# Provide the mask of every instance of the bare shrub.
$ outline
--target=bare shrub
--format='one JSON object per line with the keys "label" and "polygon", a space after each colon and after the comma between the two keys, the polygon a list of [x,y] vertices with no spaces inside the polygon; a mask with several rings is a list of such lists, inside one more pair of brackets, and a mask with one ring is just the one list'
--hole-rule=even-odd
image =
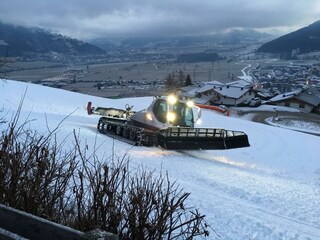
{"label": "bare shrub", "polygon": [[20,111],[20,109],[8,126],[7,130],[2,132],[0,143],[0,202],[9,206],[20,209],[38,216],[46,217],[55,221],[59,221],[62,219],[64,206],[66,201],[65,197],[67,194],[70,179],[76,167],[76,152],[63,153],[62,146],[57,144],[55,137],[54,132],[50,132],[47,136],[44,136],[25,128],[27,122],[17,127]]}
{"label": "bare shrub", "polygon": [[[133,171],[129,171],[129,159],[125,156],[121,158],[115,158],[115,155],[105,161],[101,162],[95,154],[87,158],[84,150],[79,155],[81,159],[82,165],[74,176],[74,183],[73,187],[76,200],[76,206],[74,207],[77,217],[74,223],[78,229],[87,230],[97,227],[118,234],[121,239],[191,239],[196,236],[208,236],[207,225],[204,219],[205,216],[200,214],[197,209],[187,206],[186,201],[190,194],[185,192],[178,186],[176,182],[170,182],[168,175],[157,174],[146,170],[141,166]],[[77,149],[81,145],[77,142]],[[92,162],[92,166],[86,163]]]}
{"label": "bare shrub", "polygon": [[197,210],[186,206],[186,200],[190,194],[185,192],[174,182],[170,182],[167,174],[164,176],[161,175],[157,176],[140,168],[140,172],[135,173],[130,178],[128,189],[128,201],[126,201],[124,206],[126,214],[123,227],[126,231],[123,239],[163,239],[164,236],[167,239],[190,239],[195,236],[202,235],[207,236],[206,225],[204,218]]}

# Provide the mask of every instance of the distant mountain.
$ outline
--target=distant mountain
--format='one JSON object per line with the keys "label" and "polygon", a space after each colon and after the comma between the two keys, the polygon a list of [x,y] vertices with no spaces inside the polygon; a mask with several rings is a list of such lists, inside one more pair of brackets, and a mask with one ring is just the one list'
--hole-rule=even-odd
{"label": "distant mountain", "polygon": [[40,28],[29,28],[7,24],[1,23],[0,21],[0,53],[2,56],[7,53],[10,56],[23,56],[27,54],[44,54],[52,52],[66,54],[78,55],[99,54],[103,53],[105,51],[91,44],[57,34],[51,33]]}
{"label": "distant mountain", "polygon": [[280,37],[264,44],[257,50],[258,52],[273,53],[279,54],[284,57],[291,57],[292,50],[300,49],[299,50],[300,53],[306,53],[314,51],[320,51],[320,20],[310,25],[288,34]]}
{"label": "distant mountain", "polygon": [[273,36],[265,33],[260,33],[256,31],[248,29],[242,30],[235,30],[224,33],[218,33],[210,35],[192,36],[173,36],[135,37],[125,38],[111,39],[107,38],[103,39],[94,39],[91,43],[105,50],[117,48],[141,48],[174,47],[181,47],[211,45],[217,44],[222,45],[231,45],[245,43],[260,43],[268,41],[273,38]]}

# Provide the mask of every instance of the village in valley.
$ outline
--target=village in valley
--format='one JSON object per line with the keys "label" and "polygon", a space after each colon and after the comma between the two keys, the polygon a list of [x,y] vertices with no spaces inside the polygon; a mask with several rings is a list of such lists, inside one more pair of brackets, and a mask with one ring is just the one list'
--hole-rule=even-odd
{"label": "village in valley", "polygon": [[[112,98],[166,95],[169,92],[174,93],[184,100],[192,100],[196,103],[200,104],[218,106],[223,108],[238,107],[248,107],[255,108],[263,104],[288,107],[294,108],[306,113],[320,113],[320,64],[315,61],[310,62],[300,61],[284,61],[273,59],[257,60],[241,60],[233,62],[225,61],[192,64],[169,62],[136,62],[88,65],[60,70],[64,73],[52,76],[34,80],[32,82],[44,85],[97,96]],[[190,82],[186,84],[187,76]],[[21,74],[21,71],[15,73]]]}
{"label": "village in valley", "polygon": [[313,112],[320,113],[320,65],[315,64],[311,65],[295,65],[285,66],[276,64],[265,67],[258,65],[254,67],[249,66],[243,70],[244,76],[237,77],[228,82],[222,82],[218,80],[210,81],[204,83],[197,87],[192,86],[181,89],[180,94],[183,99],[192,99],[199,104],[220,105],[224,105],[230,107],[246,106],[251,107],[257,107],[263,104],[288,107],[294,108],[307,113]]}

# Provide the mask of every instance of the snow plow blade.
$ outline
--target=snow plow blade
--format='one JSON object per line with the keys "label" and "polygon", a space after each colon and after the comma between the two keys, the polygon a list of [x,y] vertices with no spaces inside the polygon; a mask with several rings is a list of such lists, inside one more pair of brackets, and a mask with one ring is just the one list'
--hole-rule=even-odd
{"label": "snow plow blade", "polygon": [[168,128],[159,130],[157,134],[157,141],[158,145],[166,149],[171,150],[196,150],[200,149],[204,150],[217,149],[230,149],[237,148],[246,147],[250,146],[248,139],[248,137],[244,132],[228,130],[223,129],[191,128],[170,127]]}

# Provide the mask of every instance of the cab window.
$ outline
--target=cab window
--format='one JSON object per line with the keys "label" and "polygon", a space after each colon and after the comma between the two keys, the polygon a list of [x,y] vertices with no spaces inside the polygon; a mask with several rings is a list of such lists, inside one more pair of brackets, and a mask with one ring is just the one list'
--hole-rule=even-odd
{"label": "cab window", "polygon": [[162,123],[166,123],[167,119],[167,104],[165,100],[161,99],[157,101],[154,106],[153,109],[154,114],[158,121],[160,121]]}
{"label": "cab window", "polygon": [[193,114],[192,109],[186,106],[186,104],[179,102],[178,102],[173,106],[173,110],[176,114],[176,118],[174,122],[174,125],[184,127],[193,127]]}
{"label": "cab window", "polygon": [[191,127],[195,126],[194,125],[193,112],[192,108],[187,107],[186,109],[185,120],[186,126]]}

